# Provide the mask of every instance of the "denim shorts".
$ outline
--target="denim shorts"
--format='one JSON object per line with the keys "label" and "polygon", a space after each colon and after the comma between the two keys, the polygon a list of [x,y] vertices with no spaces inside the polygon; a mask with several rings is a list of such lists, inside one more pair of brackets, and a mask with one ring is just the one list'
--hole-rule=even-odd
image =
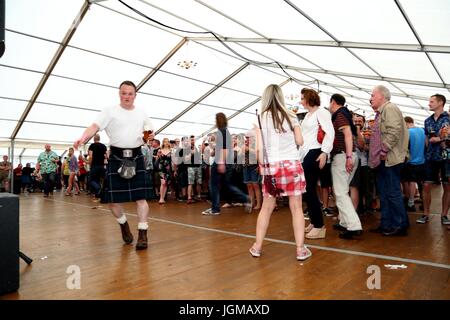
{"label": "denim shorts", "polygon": [[261,178],[257,170],[258,166],[256,165],[252,165],[248,166],[244,166],[243,169],[243,179],[245,184],[252,183],[260,183],[261,179]]}

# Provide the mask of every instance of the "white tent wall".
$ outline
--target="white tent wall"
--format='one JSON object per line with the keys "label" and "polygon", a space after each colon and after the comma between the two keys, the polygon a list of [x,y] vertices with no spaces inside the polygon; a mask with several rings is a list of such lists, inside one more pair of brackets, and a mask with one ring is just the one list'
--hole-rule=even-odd
{"label": "white tent wall", "polygon": [[[15,143],[64,143],[64,151],[93,120],[101,109],[118,101],[117,87],[125,78],[139,84],[146,79],[135,102],[146,107],[157,129],[164,128],[157,138],[172,138],[193,134],[200,136],[214,126],[214,116],[218,111],[230,116],[257,99],[268,84],[281,83],[291,77],[295,79],[283,87],[289,105],[298,105],[300,88],[307,86],[320,90],[322,105],[327,107],[331,93],[341,93],[346,97],[350,109],[368,116],[373,114],[369,102],[371,89],[378,84],[383,84],[392,91],[392,101],[398,105],[405,115],[411,115],[420,126],[428,115],[428,98],[437,92],[450,97],[450,32],[445,24],[450,16],[450,2],[443,0],[426,2],[418,0],[404,1],[382,0],[375,4],[354,0],[335,1],[277,0],[260,1],[174,0],[123,0],[129,5],[150,17],[172,27],[195,32],[214,31],[235,53],[213,38],[212,33],[194,34],[168,29],[137,14],[116,0],[93,1],[55,66],[15,136],[13,134],[55,53],[86,1],[80,0],[69,1],[45,0],[6,0],[6,53],[0,60],[0,136],[2,149],[14,138]],[[255,123],[254,110],[260,107],[258,102],[229,121],[232,132],[244,132]],[[267,63],[275,61],[286,67],[282,71],[277,64],[258,64],[253,61],[218,88],[218,84],[247,62],[243,57]],[[35,149],[25,148],[21,158],[32,160],[35,156]],[[185,60],[197,64],[187,70],[178,65]],[[270,39],[281,39],[285,44],[270,43]],[[383,23],[378,23],[375,16],[383,16]],[[102,142],[108,143],[106,135],[101,133]],[[193,39],[180,44],[184,36]],[[15,157],[24,149],[15,148]],[[377,49],[391,45],[391,50]],[[296,39],[303,44],[293,44]]]}

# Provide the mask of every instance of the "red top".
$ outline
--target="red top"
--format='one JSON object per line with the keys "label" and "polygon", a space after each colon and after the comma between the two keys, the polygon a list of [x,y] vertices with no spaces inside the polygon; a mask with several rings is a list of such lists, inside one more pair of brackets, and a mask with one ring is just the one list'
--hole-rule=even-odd
{"label": "red top", "polygon": [[85,168],[84,162],[83,160],[79,160],[78,162],[79,168],[79,173],[80,175],[85,174],[87,174],[87,172]]}

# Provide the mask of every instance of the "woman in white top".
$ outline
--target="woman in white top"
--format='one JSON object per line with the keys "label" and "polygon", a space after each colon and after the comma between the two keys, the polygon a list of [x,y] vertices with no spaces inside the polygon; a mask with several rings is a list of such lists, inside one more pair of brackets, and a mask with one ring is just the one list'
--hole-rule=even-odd
{"label": "woman in white top", "polygon": [[[266,180],[268,174],[273,175],[277,189],[282,189],[280,196],[289,196],[289,204],[292,216],[294,234],[297,247],[296,256],[298,260],[305,260],[311,256],[311,252],[304,244],[304,232],[305,226],[302,205],[302,195],[306,190],[306,184],[298,147],[304,144],[299,123],[295,115],[285,107],[284,98],[281,88],[277,85],[269,85],[263,93],[261,101],[261,124],[262,130],[257,130],[257,144],[258,162],[262,165],[261,172]],[[267,231],[271,215],[276,205],[276,198],[270,194],[263,182],[263,203],[257,220],[256,235],[256,241],[249,251],[253,257],[260,257],[263,241]],[[268,158],[262,156],[264,147]]]}
{"label": "woman in white top", "polygon": [[[301,103],[308,111],[301,125],[304,139],[303,152],[304,156],[302,164],[305,171],[305,175],[307,186],[307,191],[305,197],[311,222],[306,229],[307,233],[305,237],[308,239],[318,239],[325,238],[326,232],[320,203],[318,198],[316,189],[320,174],[326,163],[329,155],[332,150],[335,133],[331,118],[331,114],[327,110],[320,108],[320,98],[317,92],[312,89],[303,88],[301,92]],[[322,143],[318,141],[319,124],[325,134]]]}

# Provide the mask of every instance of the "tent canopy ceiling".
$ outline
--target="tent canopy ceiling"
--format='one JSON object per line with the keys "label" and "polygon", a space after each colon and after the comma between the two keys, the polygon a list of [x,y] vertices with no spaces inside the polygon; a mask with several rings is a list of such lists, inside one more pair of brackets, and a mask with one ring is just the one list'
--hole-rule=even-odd
{"label": "tent canopy ceiling", "polygon": [[[369,103],[370,93],[375,85],[382,84],[391,89],[392,99],[406,115],[412,116],[420,127],[429,114],[428,98],[437,92],[450,97],[450,29],[445,25],[450,17],[450,2],[446,0],[379,0],[374,4],[356,0],[333,1],[329,0],[246,0],[170,0],[106,0],[100,1],[6,0],[6,51],[0,63],[0,148],[3,153],[15,139],[14,153],[32,157],[47,142],[53,142],[59,152],[65,150],[95,118],[101,109],[118,101],[117,84],[126,79],[141,84],[136,102],[147,109],[162,137],[178,137],[189,134],[200,136],[214,127],[214,113],[221,112],[233,117],[229,123],[232,132],[246,132],[255,122],[254,112],[259,106],[258,99],[266,86],[272,83],[282,84],[288,106],[298,105],[300,88],[307,86],[319,90],[323,105],[327,106],[331,93],[341,93],[346,97],[349,108],[370,117],[374,114]],[[123,3],[143,13],[139,15]],[[108,142],[106,135],[101,133],[102,141]]]}

